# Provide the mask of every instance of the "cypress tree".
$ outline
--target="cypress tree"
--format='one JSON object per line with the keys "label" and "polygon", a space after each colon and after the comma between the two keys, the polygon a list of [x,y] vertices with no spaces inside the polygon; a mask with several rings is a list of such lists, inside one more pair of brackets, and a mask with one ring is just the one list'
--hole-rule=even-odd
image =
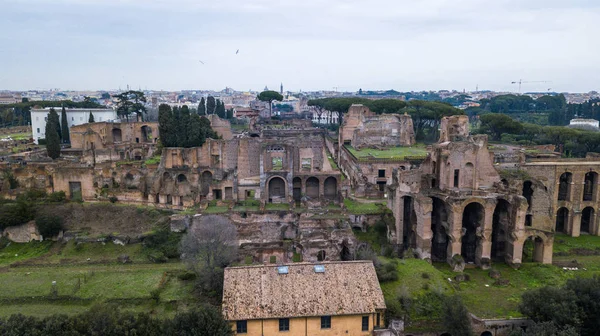
{"label": "cypress tree", "polygon": [[[63,136],[61,130],[61,121],[59,116],[57,112],[55,111],[53,112],[56,114],[56,118],[54,119],[53,119],[55,123],[55,128],[58,134],[59,138],[59,143],[62,143],[63,139]],[[48,117],[48,121],[50,121],[50,117]],[[55,110],[53,109],[52,109],[50,110]]]}
{"label": "cypress tree", "polygon": [[63,105],[61,113],[61,130],[63,138],[62,137],[62,142],[65,143],[70,143],[70,135],[67,117],[65,109]]}
{"label": "cypress tree", "polygon": [[234,110],[235,109],[231,108],[227,110],[227,119],[233,119]]}
{"label": "cypress tree", "polygon": [[179,138],[178,147],[191,147],[189,142],[190,112],[188,106],[184,105],[180,110],[180,115],[178,131],[177,133]]}
{"label": "cypress tree", "polygon": [[95,122],[94,117],[92,113],[92,112],[89,113],[89,117],[88,121],[89,123],[93,123]]}
{"label": "cypress tree", "polygon": [[215,98],[211,96],[208,96],[206,104],[206,113],[207,115],[212,114],[216,113],[215,112],[216,105]]}
{"label": "cypress tree", "polygon": [[160,104],[158,113],[159,129],[159,135],[162,143],[164,147],[176,147],[176,140],[174,139],[176,130],[174,129],[173,116],[172,110],[170,106],[166,104]]}
{"label": "cypress tree", "polygon": [[50,158],[55,159],[59,157],[61,149],[60,144],[60,136],[58,132],[59,119],[58,115],[54,109],[52,108],[48,114],[48,118],[45,129],[46,143],[47,154]]}
{"label": "cypress tree", "polygon": [[206,98],[202,97],[198,107],[198,109],[197,113],[200,115],[206,115],[206,104],[205,99]]}
{"label": "cypress tree", "polygon": [[216,114],[221,118],[226,118],[226,114],[225,107],[223,102],[217,99],[216,102]]}

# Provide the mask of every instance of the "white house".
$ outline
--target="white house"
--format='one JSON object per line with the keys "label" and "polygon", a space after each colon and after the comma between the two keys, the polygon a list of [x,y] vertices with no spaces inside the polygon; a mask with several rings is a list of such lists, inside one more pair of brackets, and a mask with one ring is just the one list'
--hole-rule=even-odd
{"label": "white house", "polygon": [[[109,121],[114,121],[118,120],[116,111],[112,109],[105,109],[75,108],[66,108],[67,121],[69,128],[73,126],[88,123],[90,113],[92,113],[96,122]],[[45,139],[45,128],[50,108],[45,108],[43,109],[33,109],[30,111],[32,128],[32,137],[37,145],[39,139]],[[60,120],[62,108],[55,108]]]}

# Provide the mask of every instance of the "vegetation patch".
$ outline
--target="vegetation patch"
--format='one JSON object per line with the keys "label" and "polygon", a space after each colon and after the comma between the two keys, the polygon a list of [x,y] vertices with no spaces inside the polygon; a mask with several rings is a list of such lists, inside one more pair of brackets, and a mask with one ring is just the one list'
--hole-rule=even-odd
{"label": "vegetation patch", "polygon": [[384,202],[364,202],[366,203],[356,201],[351,199],[345,198],[344,201],[344,205],[349,212],[353,214],[375,214],[384,213],[388,210]]}
{"label": "vegetation patch", "polygon": [[366,158],[389,159],[403,159],[408,156],[409,157],[414,157],[425,158],[427,154],[426,144],[416,144],[409,147],[390,147],[383,149],[375,149],[367,148],[359,150],[352,147],[353,146],[345,145],[345,148],[349,150],[356,158]]}

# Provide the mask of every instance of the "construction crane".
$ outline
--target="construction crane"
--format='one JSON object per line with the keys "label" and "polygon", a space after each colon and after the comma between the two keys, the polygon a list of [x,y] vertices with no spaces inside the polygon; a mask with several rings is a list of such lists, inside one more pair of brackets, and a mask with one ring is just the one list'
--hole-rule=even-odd
{"label": "construction crane", "polygon": [[521,91],[521,86],[522,84],[537,83],[551,83],[551,81],[524,81],[521,79],[518,81],[514,81],[510,83],[513,84],[518,84],[519,86],[518,94],[519,93],[520,95]]}

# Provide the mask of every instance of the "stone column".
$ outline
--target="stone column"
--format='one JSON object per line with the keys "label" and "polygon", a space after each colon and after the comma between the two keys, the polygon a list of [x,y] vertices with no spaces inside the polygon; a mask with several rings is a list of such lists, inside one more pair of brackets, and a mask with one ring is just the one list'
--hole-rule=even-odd
{"label": "stone column", "polygon": [[404,213],[404,198],[400,196],[398,196],[396,202],[396,214],[395,218],[396,232],[396,242],[398,245],[402,245],[403,241],[403,229],[404,217],[403,219]]}
{"label": "stone column", "polygon": [[416,242],[417,246],[417,251],[420,255],[422,259],[431,259],[432,238],[433,234],[431,228],[432,223],[431,222],[433,203],[432,199],[428,197],[417,197],[414,202],[417,219],[417,226],[415,232],[417,236]]}
{"label": "stone column", "polygon": [[456,254],[461,255],[462,241],[462,220],[463,210],[460,205],[449,205],[447,210],[448,212],[448,218],[449,230],[448,235],[450,239],[448,246],[448,250],[447,257],[449,261]]}
{"label": "stone column", "polygon": [[572,210],[571,212],[570,210],[571,217],[570,215],[568,226],[568,230],[567,232],[573,237],[579,237],[580,235],[580,230],[582,213],[581,210]]}
{"label": "stone column", "polygon": [[478,243],[476,255],[476,264],[483,268],[489,267],[491,263],[491,247],[492,243],[491,239],[493,228],[493,216],[497,202],[496,200],[490,200],[487,200],[484,209],[484,217],[483,226],[481,229],[477,228],[478,239]]}

